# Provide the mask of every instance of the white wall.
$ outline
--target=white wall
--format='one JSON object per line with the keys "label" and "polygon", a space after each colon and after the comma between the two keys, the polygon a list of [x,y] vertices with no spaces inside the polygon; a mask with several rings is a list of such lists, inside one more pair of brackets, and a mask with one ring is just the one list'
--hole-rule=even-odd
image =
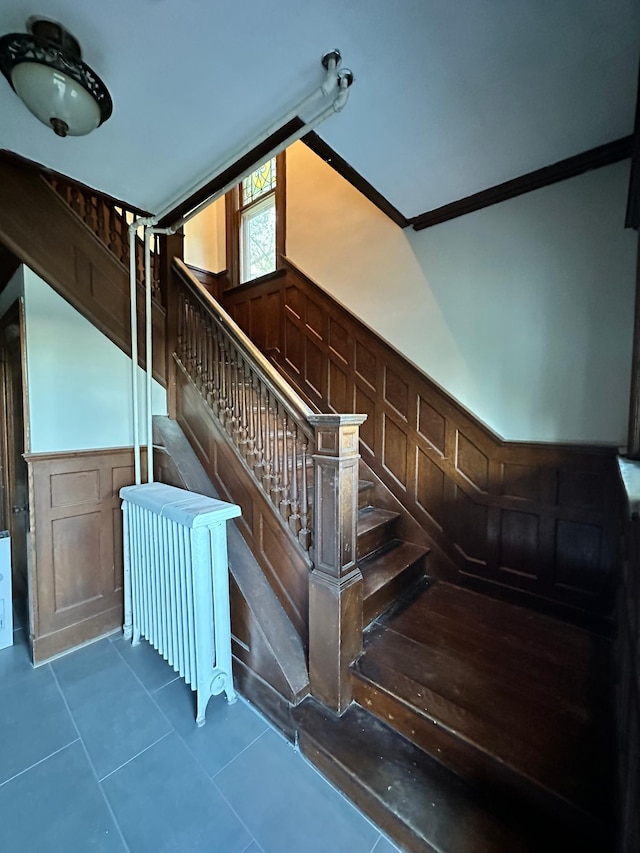
{"label": "white wall", "polygon": [[[131,360],[123,352],[34,273],[24,267],[24,282],[28,397],[30,430],[30,451],[34,453],[127,446],[133,445],[133,435],[130,392]],[[153,414],[166,414],[166,391],[154,380],[153,399]],[[139,369],[140,415],[144,426],[144,373]],[[146,442],[146,432],[143,428],[140,439]]]}
{"label": "white wall", "polygon": [[184,230],[184,258],[186,263],[212,272],[220,272],[226,267],[225,253],[225,201],[223,197],[208,206],[200,213],[186,224]]}
{"label": "white wall", "polygon": [[625,443],[630,377],[636,235],[623,229],[629,162],[609,166],[419,232],[401,230],[299,142],[287,151],[287,254],[297,265],[503,437],[515,440],[570,441]]}

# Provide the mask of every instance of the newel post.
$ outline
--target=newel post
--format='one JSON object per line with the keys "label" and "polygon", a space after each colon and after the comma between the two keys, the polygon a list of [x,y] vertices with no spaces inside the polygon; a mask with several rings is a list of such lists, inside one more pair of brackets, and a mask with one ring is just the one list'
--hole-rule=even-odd
{"label": "newel post", "polygon": [[332,710],[342,713],[351,701],[349,666],[362,650],[362,615],[363,581],[357,562],[357,539],[359,428],[367,415],[314,415],[307,419],[315,427],[314,480],[314,541],[313,550],[314,568],[310,577],[309,602],[309,669],[312,695]]}

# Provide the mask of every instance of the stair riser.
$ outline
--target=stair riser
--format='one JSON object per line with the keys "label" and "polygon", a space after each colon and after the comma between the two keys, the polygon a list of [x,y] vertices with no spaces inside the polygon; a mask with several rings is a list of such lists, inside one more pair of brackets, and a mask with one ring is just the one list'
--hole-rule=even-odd
{"label": "stair riser", "polygon": [[357,556],[359,560],[362,559],[380,548],[391,540],[395,538],[395,532],[396,518],[379,525],[366,533],[358,536],[357,545]]}
{"label": "stair riser", "polygon": [[372,505],[373,499],[373,486],[367,486],[369,487],[359,488],[358,495],[358,510]]}
{"label": "stair riser", "polygon": [[[546,818],[557,822],[560,831],[568,830],[581,836],[585,834],[585,825],[589,820],[585,813],[552,792],[543,788],[475,745],[459,737],[455,731],[455,721],[451,719],[446,727],[436,719],[423,716],[388,692],[380,689],[359,673],[352,672],[353,697],[355,701],[473,786],[486,797],[507,805],[515,813],[528,814],[532,808],[542,813]],[[595,838],[602,832],[602,826],[594,820],[586,832]]]}
{"label": "stair riser", "polygon": [[421,577],[425,574],[425,560],[423,556],[410,565],[383,587],[367,597],[363,603],[363,625],[367,625],[383,612],[406,590]]}
{"label": "stair riser", "polygon": [[374,793],[368,789],[365,782],[352,772],[337,762],[334,756],[330,754],[307,733],[299,729],[299,747],[305,757],[328,779],[380,827],[399,844],[405,849],[414,853],[438,853],[437,849],[420,837],[404,822],[396,817]]}

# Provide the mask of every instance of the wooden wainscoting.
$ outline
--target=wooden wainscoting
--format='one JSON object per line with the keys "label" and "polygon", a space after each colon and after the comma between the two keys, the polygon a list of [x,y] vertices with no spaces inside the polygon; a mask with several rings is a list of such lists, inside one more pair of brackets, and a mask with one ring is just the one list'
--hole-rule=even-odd
{"label": "wooden wainscoting", "polygon": [[31,605],[31,638],[34,663],[39,663],[61,652],[100,636],[121,626],[123,619],[122,517],[119,489],[134,482],[133,452],[131,448],[25,455],[29,467],[31,555],[29,573]]}
{"label": "wooden wainscoting", "polygon": [[286,277],[236,288],[222,295],[223,306],[261,349],[275,361],[294,386],[321,412],[361,412],[368,416],[360,431],[362,458],[431,538],[432,549],[429,574],[587,622],[610,616],[613,600],[613,573],[616,565],[621,494],[617,475],[616,448],[506,442],[481,423],[434,382],[292,265],[287,266]]}

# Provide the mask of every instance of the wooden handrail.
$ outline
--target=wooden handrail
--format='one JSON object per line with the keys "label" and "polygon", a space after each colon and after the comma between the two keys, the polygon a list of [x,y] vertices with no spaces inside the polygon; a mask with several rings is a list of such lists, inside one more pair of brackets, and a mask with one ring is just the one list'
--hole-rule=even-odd
{"label": "wooden handrail", "polygon": [[309,437],[314,433],[308,422],[315,413],[284,379],[281,374],[262,353],[225,310],[196,278],[183,261],[177,258],[172,262],[180,279],[203,308],[218,320],[231,340],[242,351],[253,361],[255,369],[261,380],[282,403],[291,409],[290,413]]}

